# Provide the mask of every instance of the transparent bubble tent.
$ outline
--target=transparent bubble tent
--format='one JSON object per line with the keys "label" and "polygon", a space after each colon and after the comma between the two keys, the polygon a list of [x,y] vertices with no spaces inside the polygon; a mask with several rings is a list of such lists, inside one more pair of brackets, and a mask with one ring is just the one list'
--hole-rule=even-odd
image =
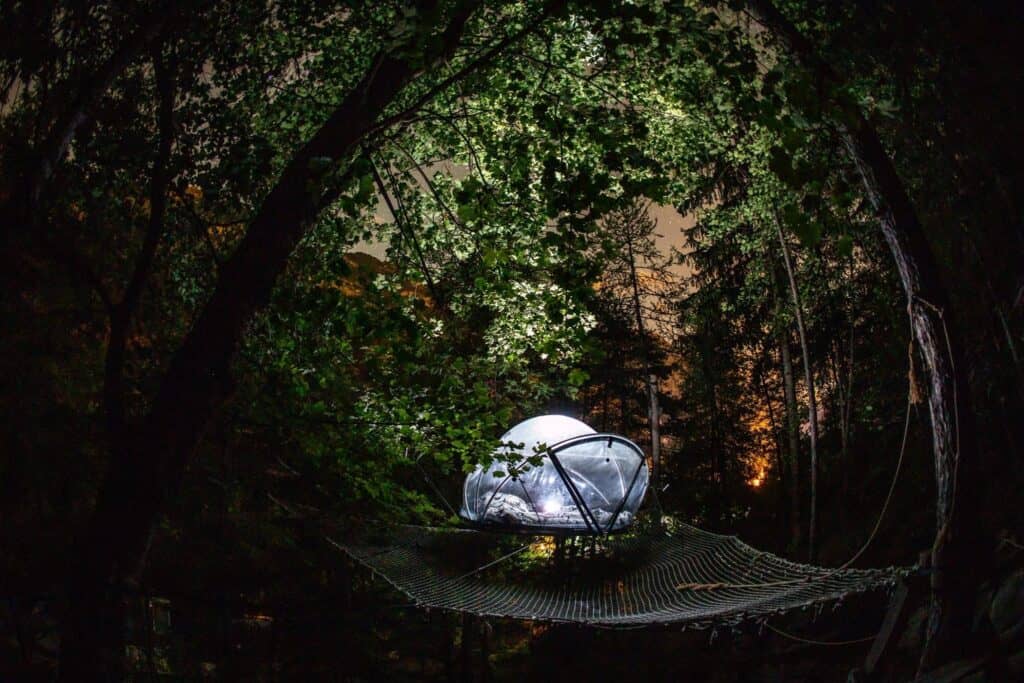
{"label": "transparent bubble tent", "polygon": [[467,476],[464,486],[461,516],[474,526],[501,530],[561,534],[606,534],[624,529],[631,524],[647,490],[649,478],[648,469],[641,449],[631,441],[619,435],[598,433],[581,421],[562,415],[544,415],[521,422],[504,434],[489,467],[479,466]]}

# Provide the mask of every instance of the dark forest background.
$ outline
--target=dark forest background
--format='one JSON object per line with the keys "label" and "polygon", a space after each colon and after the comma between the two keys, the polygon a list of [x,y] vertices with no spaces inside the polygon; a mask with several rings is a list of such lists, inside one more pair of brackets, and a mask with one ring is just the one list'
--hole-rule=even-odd
{"label": "dark forest background", "polygon": [[[564,676],[730,680],[836,680],[862,661],[869,644],[841,648],[795,643],[772,633],[605,632],[418,613],[345,559],[324,536],[383,521],[456,523],[422,473],[457,507],[464,473],[490,456],[506,428],[543,411],[568,414],[642,444],[656,470],[657,501],[666,514],[798,561],[837,566],[859,551],[873,530],[901,461],[891,503],[857,566],[934,565],[887,675],[893,681],[967,660],[977,680],[1010,680],[1024,671],[1021,485],[1024,436],[1024,225],[1019,44],[1024,18],[1020,3],[939,1],[617,2],[97,2],[65,1],[0,4],[0,676],[8,679],[379,680]],[[866,596],[811,624],[799,614],[786,627],[828,641],[874,634],[885,612],[885,596]],[[685,218],[682,233],[669,235],[655,220],[667,207]]]}

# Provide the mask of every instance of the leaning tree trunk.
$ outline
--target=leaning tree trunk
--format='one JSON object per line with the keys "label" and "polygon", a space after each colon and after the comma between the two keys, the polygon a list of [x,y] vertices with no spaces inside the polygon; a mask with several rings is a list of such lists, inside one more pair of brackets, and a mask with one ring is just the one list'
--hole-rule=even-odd
{"label": "leaning tree trunk", "polygon": [[338,196],[345,185],[326,181],[323,159],[348,169],[346,176],[352,176],[351,164],[365,138],[381,124],[377,121],[399,93],[422,69],[417,64],[436,64],[454,52],[469,16],[479,3],[461,3],[425,61],[416,50],[380,52],[365,75],[315,135],[295,154],[262,204],[234,255],[223,264],[214,291],[172,360],[147,417],[134,429],[127,428],[122,447],[113,453],[80,554],[80,563],[69,581],[68,606],[62,622],[61,675],[64,680],[119,680],[123,675],[124,631],[124,587],[138,574],[152,532],[165,505],[178,491],[189,459],[212,415],[230,391],[229,365],[244,329],[255,313],[267,305],[274,284],[296,244],[317,219],[321,211]]}
{"label": "leaning tree trunk", "polygon": [[818,459],[817,455],[818,427],[817,402],[813,374],[811,367],[802,308],[789,249],[780,223],[777,218],[775,223],[780,243],[797,325],[808,396],[808,411],[810,446],[810,502],[808,528],[808,554],[810,561],[814,561],[816,557],[818,485]]}
{"label": "leaning tree trunk", "polygon": [[867,196],[878,216],[881,230],[893,256],[907,299],[911,327],[923,360],[932,430],[937,494],[936,534],[932,550],[932,597],[920,667],[923,672],[963,654],[970,631],[978,564],[986,557],[977,507],[981,496],[974,429],[974,417],[969,396],[969,386],[958,329],[932,253],[912,202],[876,131],[863,116],[855,102],[839,94],[843,81],[830,65],[820,58],[813,46],[769,0],[748,0],[748,4],[800,63],[833,90],[836,121],[850,155],[862,177]]}
{"label": "leaning tree trunk", "polygon": [[846,141],[862,175],[871,201],[880,215],[882,231],[894,257],[907,297],[911,327],[923,359],[932,429],[937,496],[936,513],[936,533],[932,550],[932,599],[920,670],[926,671],[963,653],[966,635],[970,632],[977,572],[985,554],[979,517],[980,485],[969,383],[957,327],[947,294],[938,277],[937,268],[912,205],[882,145],[874,131],[861,119]]}
{"label": "leaning tree trunk", "polygon": [[791,549],[795,552],[799,549],[802,541],[801,516],[802,501],[801,494],[799,443],[799,422],[795,390],[794,372],[790,347],[790,338],[787,328],[779,324],[782,318],[779,276],[775,263],[773,250],[768,249],[766,259],[771,268],[771,282],[775,313],[776,331],[780,349],[780,360],[783,380],[785,424],[788,441],[790,476],[791,481],[790,494],[790,521]]}

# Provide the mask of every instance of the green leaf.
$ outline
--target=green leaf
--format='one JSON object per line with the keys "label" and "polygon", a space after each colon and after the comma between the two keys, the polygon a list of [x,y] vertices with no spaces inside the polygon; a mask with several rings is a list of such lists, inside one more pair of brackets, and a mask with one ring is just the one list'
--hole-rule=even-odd
{"label": "green leaf", "polygon": [[355,196],[354,201],[359,204],[367,202],[374,192],[375,182],[373,176],[368,174],[360,177],[357,192]]}
{"label": "green leaf", "polygon": [[589,378],[589,374],[585,371],[579,368],[573,368],[568,375],[568,382],[571,386],[580,387],[584,385]]}
{"label": "green leaf", "polygon": [[792,163],[790,155],[784,148],[776,146],[771,149],[769,163],[770,170],[782,180],[788,184],[794,179],[794,175]]}
{"label": "green leaf", "polygon": [[478,214],[478,208],[473,204],[460,204],[457,208],[456,212],[462,222],[469,222],[476,218]]}
{"label": "green leaf", "polygon": [[796,234],[802,245],[809,248],[815,246],[821,239],[823,230],[823,226],[817,222],[812,222],[800,221],[790,226]]}

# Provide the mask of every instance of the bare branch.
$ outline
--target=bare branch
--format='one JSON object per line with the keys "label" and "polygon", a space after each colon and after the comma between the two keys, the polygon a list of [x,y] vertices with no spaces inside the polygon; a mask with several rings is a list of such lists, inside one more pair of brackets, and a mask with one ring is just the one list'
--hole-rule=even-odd
{"label": "bare branch", "polygon": [[[371,166],[374,180],[378,187],[401,233],[409,240],[413,247],[421,270],[423,274],[432,298],[437,302],[441,301],[437,295],[437,291],[432,277],[416,238],[407,220],[407,215],[402,205],[400,196],[396,194],[396,200],[399,206],[397,211],[391,199],[383,180],[375,163],[371,159]],[[394,186],[395,182],[389,169],[385,166],[385,171],[388,175],[390,181]]]}

